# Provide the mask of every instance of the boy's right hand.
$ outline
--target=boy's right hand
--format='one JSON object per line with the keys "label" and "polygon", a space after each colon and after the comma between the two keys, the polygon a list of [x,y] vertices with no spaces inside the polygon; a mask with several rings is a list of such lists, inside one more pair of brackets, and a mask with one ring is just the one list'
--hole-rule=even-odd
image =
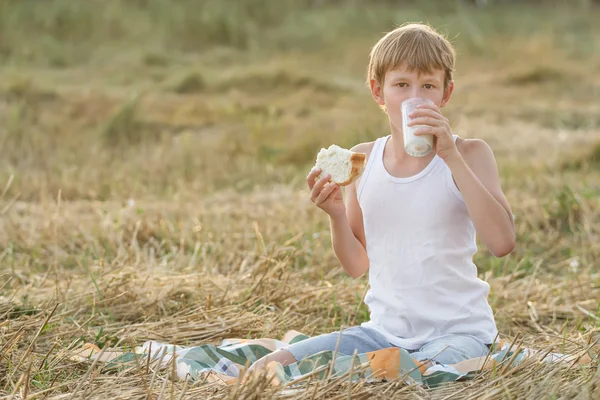
{"label": "boy's right hand", "polygon": [[332,217],[337,217],[345,214],[345,208],[341,188],[335,182],[329,182],[330,175],[326,174],[318,180],[315,179],[321,171],[319,168],[313,168],[307,177],[307,183],[311,191],[310,198],[312,202]]}

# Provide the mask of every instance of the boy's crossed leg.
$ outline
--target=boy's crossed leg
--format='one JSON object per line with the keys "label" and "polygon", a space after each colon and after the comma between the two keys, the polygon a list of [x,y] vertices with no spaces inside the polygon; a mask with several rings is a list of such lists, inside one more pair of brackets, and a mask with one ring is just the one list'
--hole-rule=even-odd
{"label": "boy's crossed leg", "polygon": [[[275,361],[285,366],[298,362],[307,357],[323,351],[337,351],[341,355],[349,355],[375,352],[382,349],[396,347],[385,339],[385,337],[375,330],[359,326],[355,326],[341,331],[322,335],[307,339],[278,350],[258,360],[250,367],[248,371],[264,371],[269,363]],[[487,355],[490,347],[474,337],[461,335],[448,335],[428,343],[416,350],[408,350],[412,359],[422,372],[436,363],[449,365],[458,363],[462,361]]]}
{"label": "boy's crossed leg", "polygon": [[248,371],[264,371],[269,363],[273,361],[277,361],[283,366],[298,362],[307,357],[323,351],[337,351],[341,355],[353,355],[355,351],[359,354],[372,352],[386,348],[393,347],[382,335],[372,329],[366,328],[359,326],[355,326],[336,332],[321,335],[298,342],[276,351],[262,358],[251,365]]}

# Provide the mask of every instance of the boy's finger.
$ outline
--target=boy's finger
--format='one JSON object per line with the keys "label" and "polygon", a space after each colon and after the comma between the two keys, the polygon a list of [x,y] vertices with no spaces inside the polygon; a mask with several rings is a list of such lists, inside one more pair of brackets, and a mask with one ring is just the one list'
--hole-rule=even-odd
{"label": "boy's finger", "polygon": [[332,184],[330,183],[326,183],[315,198],[315,204],[319,205],[324,202],[329,195],[331,191],[331,188]]}
{"label": "boy's finger", "polygon": [[321,192],[314,202],[318,205],[319,205],[325,201],[329,196],[330,195],[337,185],[335,183],[331,182],[326,184]]}
{"label": "boy's finger", "polygon": [[319,168],[313,168],[309,173],[306,178],[308,185],[311,190],[315,183],[315,179],[321,171]]}
{"label": "boy's finger", "polygon": [[315,202],[317,198],[330,177],[329,173],[324,175],[326,176],[324,176],[315,183],[311,190],[311,200]]}
{"label": "boy's finger", "polygon": [[410,120],[407,124],[407,126],[422,125],[434,126],[438,126],[441,125],[441,121],[437,119],[429,117],[418,117],[420,118],[415,118]]}
{"label": "boy's finger", "polygon": [[421,128],[412,133],[416,136],[425,135],[432,135],[437,136],[435,135],[439,134],[439,128],[429,127],[431,126],[427,127]]}
{"label": "boy's finger", "polygon": [[418,110],[429,109],[434,111],[436,112],[440,112],[440,110],[438,106],[434,104],[424,103],[425,104],[420,104],[415,107],[417,111]]}
{"label": "boy's finger", "polygon": [[316,187],[321,188],[329,181],[331,176],[328,174],[326,174],[316,181],[315,186]]}
{"label": "boy's finger", "polygon": [[340,189],[340,188],[341,187],[336,184],[334,184],[332,189],[327,197],[324,201],[333,200],[337,193]]}
{"label": "boy's finger", "polygon": [[442,116],[442,114],[434,110],[430,109],[415,109],[414,111],[409,114],[409,118],[414,119],[418,117],[430,117],[438,119]]}

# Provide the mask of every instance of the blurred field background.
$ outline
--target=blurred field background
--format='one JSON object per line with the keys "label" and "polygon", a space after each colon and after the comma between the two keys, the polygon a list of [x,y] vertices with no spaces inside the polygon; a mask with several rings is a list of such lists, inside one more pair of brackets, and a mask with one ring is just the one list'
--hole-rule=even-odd
{"label": "blurred field background", "polygon": [[[67,352],[87,341],[103,347],[132,347],[150,339],[183,345],[218,342],[230,337],[280,337],[290,328],[313,336],[364,321],[369,315],[361,301],[368,279],[352,279],[343,273],[332,251],[327,217],[309,201],[305,178],[319,149],[333,143],[347,147],[388,134],[387,120],[372,100],[364,82],[368,51],[382,34],[408,21],[425,21],[448,35],[457,48],[456,90],[445,112],[459,136],[484,138],[495,151],[504,189],[515,214],[518,240],[515,252],[497,260],[482,247],[475,260],[481,274],[492,286],[490,299],[503,338],[535,349],[598,355],[600,335],[600,102],[600,8],[595,1],[488,1],[486,6],[467,1],[243,0],[87,0],[0,0],[0,398],[215,398],[270,398],[284,395],[269,388],[233,388],[171,381],[170,371],[159,371],[155,381],[144,368],[119,375],[66,359]],[[588,367],[531,365],[487,373],[475,380],[430,391],[391,383],[351,386],[353,398],[600,398],[600,374],[595,363]],[[350,389],[343,385],[314,385],[296,398],[347,398]]]}

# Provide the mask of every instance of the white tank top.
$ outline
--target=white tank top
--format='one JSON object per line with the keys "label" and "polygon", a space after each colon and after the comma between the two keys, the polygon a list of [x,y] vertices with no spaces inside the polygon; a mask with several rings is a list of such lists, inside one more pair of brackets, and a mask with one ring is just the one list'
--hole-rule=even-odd
{"label": "white tank top", "polygon": [[487,301],[489,285],[478,278],[473,256],[477,251],[476,234],[462,195],[454,183],[451,172],[444,161],[436,155],[423,171],[413,176],[404,178],[393,177],[384,167],[383,156],[385,146],[391,135],[376,140],[358,187],[357,196],[362,210],[368,258],[370,262],[369,275],[370,288],[364,300],[370,311],[370,320],[361,325],[378,330],[394,345],[407,349],[418,349],[431,340],[451,334],[472,335],[487,344],[494,342],[497,330],[492,311]]}

